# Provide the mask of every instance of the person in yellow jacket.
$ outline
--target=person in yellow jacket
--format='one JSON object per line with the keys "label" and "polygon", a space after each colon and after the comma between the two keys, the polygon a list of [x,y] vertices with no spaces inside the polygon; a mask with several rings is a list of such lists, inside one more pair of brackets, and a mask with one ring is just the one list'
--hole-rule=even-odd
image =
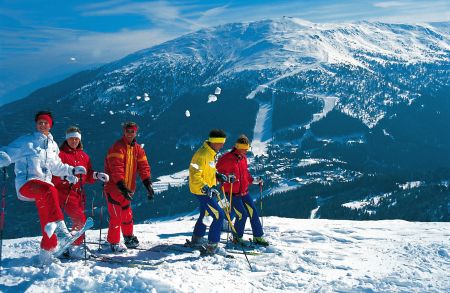
{"label": "person in yellow jacket", "polygon": [[189,168],[189,184],[190,192],[196,196],[199,202],[200,214],[194,228],[191,243],[194,247],[203,245],[203,237],[206,233],[206,226],[203,222],[203,218],[209,214],[213,219],[209,229],[208,238],[208,243],[206,246],[207,252],[213,254],[216,252],[219,241],[224,218],[224,212],[214,199],[219,192],[216,187],[217,181],[216,176],[222,181],[227,181],[226,176],[216,173],[217,154],[224,145],[227,136],[223,130],[214,129],[209,132],[209,137],[197,151],[192,158]]}

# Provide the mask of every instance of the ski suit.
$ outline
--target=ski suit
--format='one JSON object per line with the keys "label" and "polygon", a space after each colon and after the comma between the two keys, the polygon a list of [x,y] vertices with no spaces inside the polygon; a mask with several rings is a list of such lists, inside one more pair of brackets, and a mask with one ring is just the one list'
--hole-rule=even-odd
{"label": "ski suit", "polygon": [[12,163],[15,163],[15,183],[18,199],[25,201],[35,201],[40,220],[42,235],[41,248],[45,250],[51,250],[57,247],[57,238],[55,234],[49,238],[43,229],[47,223],[63,220],[64,216],[59,206],[58,192],[52,183],[52,175],[59,176],[63,176],[72,175],[73,167],[63,163],[58,155],[59,149],[51,134],[45,135],[40,132],[34,132],[34,133],[22,136],[18,138],[5,147],[1,149],[9,155]]}
{"label": "ski suit", "polygon": [[220,240],[220,235],[222,224],[223,226],[224,213],[222,209],[215,200],[211,199],[201,191],[203,186],[214,187],[216,184],[216,153],[205,141],[194,155],[189,166],[189,184],[190,190],[198,199],[200,206],[200,214],[194,228],[193,235],[199,237],[203,237],[206,233],[206,226],[203,222],[203,218],[208,214],[213,217],[213,221],[210,226],[208,237],[209,242],[214,243],[218,243]]}
{"label": "ski suit", "polygon": [[[62,177],[53,176],[52,181],[58,191],[59,203],[62,210],[64,212],[72,219],[72,229],[77,230],[81,229],[86,221],[85,208],[86,196],[83,189],[83,185],[87,183],[91,184],[95,182],[91,162],[89,156],[85,153],[81,147],[74,149],[69,146],[65,141],[60,150],[59,156],[62,162],[74,166],[82,166],[86,168],[88,174],[83,174],[80,181],[72,185],[67,181],[60,178]],[[84,239],[84,235],[76,240],[72,245],[80,245]]]}
{"label": "ski suit", "polygon": [[120,230],[124,236],[133,236],[133,218],[131,206],[131,202],[124,197],[116,184],[120,181],[124,182],[126,187],[133,193],[136,188],[136,173],[138,173],[142,181],[151,177],[151,173],[146,154],[143,148],[134,141],[132,143],[128,143],[125,137],[121,137],[108,151],[105,161],[105,172],[110,175],[110,181],[105,184],[105,192],[108,204],[109,222],[109,227],[107,241],[112,244],[116,244],[120,242]]}
{"label": "ski suit", "polygon": [[[218,171],[219,172],[226,175],[234,174],[236,177],[235,183],[224,183],[223,187],[229,201],[231,201],[233,211],[236,216],[235,227],[238,237],[242,239],[247,219],[249,216],[254,237],[260,237],[264,234],[257,210],[253,201],[249,193],[249,185],[252,183],[253,179],[248,170],[248,164],[246,154],[239,154],[235,147],[231,151],[223,155],[218,161],[216,166]],[[232,184],[232,197],[231,199],[230,196],[231,184]]]}

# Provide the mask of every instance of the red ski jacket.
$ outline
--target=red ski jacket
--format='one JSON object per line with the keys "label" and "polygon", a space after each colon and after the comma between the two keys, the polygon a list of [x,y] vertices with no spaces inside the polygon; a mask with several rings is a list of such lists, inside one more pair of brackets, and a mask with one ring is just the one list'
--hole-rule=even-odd
{"label": "red ski jacket", "polygon": [[108,151],[105,161],[105,171],[110,177],[109,182],[105,184],[105,191],[108,193],[120,193],[120,190],[116,187],[117,182],[122,180],[130,191],[134,192],[136,188],[136,174],[138,171],[141,180],[150,179],[151,173],[146,154],[143,148],[135,142],[129,144],[125,137],[121,137]]}
{"label": "red ski jacket", "polygon": [[[82,166],[86,168],[87,174],[82,174],[82,183],[80,181],[72,186],[72,190],[77,190],[82,186],[80,185],[86,183],[91,184],[95,182],[95,180],[93,177],[93,171],[91,162],[89,156],[84,152],[82,148],[73,149],[65,142],[60,148],[59,156],[62,162],[67,164],[71,166]],[[68,181],[62,179],[58,176],[52,176],[52,182],[55,186],[60,192],[69,191],[70,185]]]}
{"label": "red ski jacket", "polygon": [[[232,189],[233,195],[238,196],[243,196],[247,194],[249,186],[252,183],[253,179],[248,170],[248,166],[247,159],[246,155],[238,154],[234,147],[231,151],[223,155],[218,161],[216,165],[217,171],[223,174],[228,175],[233,174],[236,176],[236,180],[233,184]],[[229,194],[231,185],[230,183],[224,183],[223,186],[226,193]]]}

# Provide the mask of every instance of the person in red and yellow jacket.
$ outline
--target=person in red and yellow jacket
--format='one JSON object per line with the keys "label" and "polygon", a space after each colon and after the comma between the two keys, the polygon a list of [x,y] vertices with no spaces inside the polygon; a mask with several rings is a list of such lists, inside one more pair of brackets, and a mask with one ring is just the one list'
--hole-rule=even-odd
{"label": "person in red and yellow jacket", "polygon": [[[107,197],[109,218],[109,227],[107,239],[113,252],[122,252],[129,248],[135,248],[140,244],[137,238],[133,233],[133,218],[131,206],[131,201],[136,188],[136,173],[138,173],[147,191],[148,200],[152,200],[154,196],[151,180],[151,172],[145,151],[140,145],[136,143],[136,139],[138,128],[137,124],[133,122],[125,122],[123,129],[123,136],[109,150],[105,160],[105,172],[110,175],[111,180],[105,186],[105,193]],[[122,231],[126,248],[120,244],[120,231]]]}
{"label": "person in red and yellow jacket", "polygon": [[[60,147],[59,156],[62,162],[72,166],[82,166],[87,169],[87,174],[79,175],[81,177],[69,176],[53,176],[52,181],[58,191],[59,202],[61,209],[72,219],[72,230],[77,230],[81,229],[86,221],[85,206],[86,196],[83,189],[83,185],[87,183],[90,184],[94,183],[97,179],[107,183],[109,176],[104,173],[94,171],[89,157],[83,149],[83,145],[81,141],[81,132],[79,128],[73,126],[66,129],[66,138],[64,142]],[[77,239],[66,253],[69,257],[81,258],[88,254],[80,245],[84,239],[84,235]]]}
{"label": "person in red and yellow jacket", "polygon": [[[249,140],[245,135],[241,135],[234,146],[231,151],[223,155],[218,161],[216,165],[217,171],[229,177],[234,177],[228,182],[224,182],[223,187],[229,201],[236,216],[234,227],[238,238],[235,237],[235,242],[241,242],[243,235],[247,218],[250,217],[250,221],[253,233],[253,241],[258,244],[268,247],[269,243],[263,238],[264,234],[257,210],[253,201],[249,193],[249,185],[253,183],[256,184],[263,184],[262,179],[254,180],[250,174],[248,168],[248,164],[246,154],[250,147]],[[232,198],[229,194],[232,193]]]}

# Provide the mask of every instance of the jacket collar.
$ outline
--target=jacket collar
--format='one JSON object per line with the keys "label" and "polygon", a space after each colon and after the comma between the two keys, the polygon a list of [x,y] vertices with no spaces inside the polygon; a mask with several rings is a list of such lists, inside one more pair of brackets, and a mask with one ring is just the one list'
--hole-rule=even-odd
{"label": "jacket collar", "polygon": [[246,158],[246,155],[244,154],[240,154],[234,146],[230,152],[231,153],[239,160],[244,159],[242,158]]}
{"label": "jacket collar", "polygon": [[34,137],[38,139],[42,139],[44,140],[48,138],[48,139],[53,140],[53,137],[51,133],[48,134],[48,136],[46,136],[40,132],[39,131],[35,131],[34,133]]}
{"label": "jacket collar", "polygon": [[128,141],[125,136],[121,136],[123,137],[121,138],[125,145],[127,145],[134,146],[136,143],[136,139],[135,139],[130,143],[128,143]]}
{"label": "jacket collar", "polygon": [[65,143],[61,146],[60,150],[66,153],[74,153],[78,151],[79,150],[81,150],[81,148],[73,149],[66,143]]}
{"label": "jacket collar", "polygon": [[203,144],[203,147],[210,153],[215,156],[217,153],[211,148],[207,142],[206,140]]}

